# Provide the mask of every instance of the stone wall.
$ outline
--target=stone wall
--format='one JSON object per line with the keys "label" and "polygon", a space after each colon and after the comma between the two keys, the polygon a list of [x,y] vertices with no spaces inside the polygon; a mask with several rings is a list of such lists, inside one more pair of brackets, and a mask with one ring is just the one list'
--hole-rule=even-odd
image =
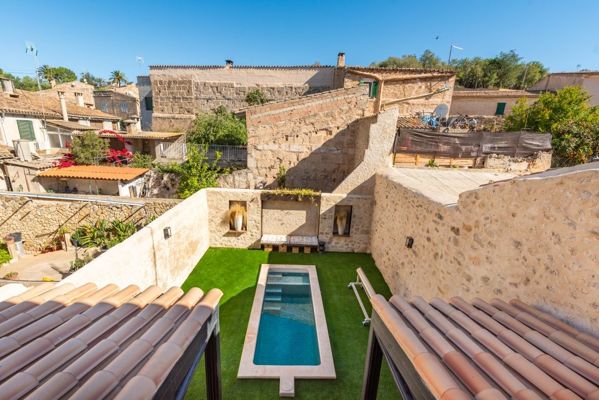
{"label": "stone wall", "polygon": [[497,90],[496,96],[487,96],[472,94],[468,91],[456,91],[453,96],[451,106],[450,115],[454,115],[487,116],[492,116],[496,114],[498,102],[505,103],[506,105],[503,115],[509,115],[513,107],[520,98],[526,98],[527,104],[532,104],[537,100],[539,96],[522,91],[522,96],[512,95],[501,96],[501,90]]}
{"label": "stone wall", "polygon": [[375,116],[364,118],[358,121],[357,137],[355,142],[354,153],[353,168],[339,185],[334,189],[334,193],[347,193],[369,195],[373,194],[375,177],[376,171],[383,167],[391,166],[393,162],[392,157],[392,151],[397,129],[396,125],[399,115],[399,109],[396,107],[382,112]]}
{"label": "stone wall", "polygon": [[[599,165],[548,172],[489,185],[476,190],[462,193],[456,206],[445,206],[403,186],[394,179],[393,168],[377,175],[372,223],[371,250],[376,263],[393,292],[406,296],[420,295],[426,298],[460,296],[470,299],[477,296],[487,299],[497,297],[505,299],[518,298],[553,312],[583,327],[599,330],[599,224]],[[404,244],[407,236],[414,237],[413,248],[409,249]]]}
{"label": "stone wall", "polygon": [[[444,103],[450,106],[452,101],[453,89],[455,85],[455,77],[447,73],[441,73],[405,70],[391,70],[386,72],[382,69],[374,69],[376,70],[366,72],[374,73],[384,79],[392,79],[385,81],[382,87],[382,92],[381,105],[394,100],[403,99],[407,99],[393,106],[399,108],[401,116],[410,116],[414,115],[418,112],[430,113],[440,104]],[[354,87],[360,84],[360,82],[374,80],[349,70],[345,76],[344,88]],[[446,86],[449,90],[429,96],[410,99],[410,98],[424,95],[440,89]],[[412,79],[403,79],[411,76],[415,77]],[[395,78],[402,78],[399,80],[392,80]],[[381,90],[380,83],[378,90]]]}
{"label": "stone wall", "polygon": [[[124,241],[104,253],[62,281],[79,285],[93,281],[98,287],[113,282],[121,287],[133,284],[143,287],[156,285],[163,289],[182,285],[209,247],[207,192],[202,190],[182,202]],[[170,237],[165,234],[165,229],[170,233]]]}
{"label": "stone wall", "polygon": [[[254,248],[260,248],[260,240],[262,233],[262,218],[261,211],[262,203],[259,191],[253,190],[221,189],[206,189],[208,206],[210,211],[209,220],[210,244],[213,247]],[[231,231],[229,223],[229,206],[231,201],[242,201],[246,202],[247,217],[247,230],[244,232],[237,232]]]}
{"label": "stone wall", "polygon": [[248,167],[256,177],[258,187],[265,186],[270,187],[275,186],[276,177],[280,167],[286,168],[286,186],[292,187],[310,188],[327,192],[334,190],[352,170],[354,165],[356,142],[359,129],[365,125],[358,120],[372,114],[372,101],[368,98],[366,85],[352,88],[335,90],[298,99],[249,108],[246,113],[246,119],[248,130]]}
{"label": "stone wall", "polygon": [[308,94],[329,90],[334,87],[335,67],[278,68],[178,67],[150,67],[150,75],[154,107],[152,118],[152,129],[158,131],[185,130],[195,115],[200,112],[208,112],[220,106],[224,106],[231,111],[249,106],[244,99],[250,91],[258,89],[263,92],[268,99],[274,101],[294,98]]}
{"label": "stone wall", "polygon": [[48,246],[57,235],[57,231],[62,227],[73,232],[79,225],[92,223],[101,219],[130,221],[136,224],[145,223],[148,219],[158,217],[171,208],[178,204],[180,200],[158,199],[145,199],[127,200],[125,204],[113,204],[100,202],[96,200],[120,201],[118,199],[106,197],[78,195],[51,195],[62,199],[45,199],[23,194],[22,196],[0,195],[0,238],[12,232],[22,232],[26,251],[36,253]]}
{"label": "stone wall", "polygon": [[[373,197],[369,196],[340,194],[322,194],[320,208],[319,239],[326,242],[326,251],[351,252],[370,252],[370,237]],[[335,205],[348,205],[352,207],[350,234],[349,236],[333,235],[334,227]]]}
{"label": "stone wall", "polygon": [[[298,225],[311,230],[300,232],[310,234],[318,234],[320,240],[325,240],[327,251],[353,252],[364,252],[369,250],[369,235],[371,223],[372,203],[372,196],[337,194],[321,194],[320,202],[313,203],[308,199],[294,206],[295,202],[265,201],[267,209],[265,214],[274,218],[277,227],[276,231],[269,231],[273,225],[272,221],[266,221],[262,209],[261,190],[211,189],[206,189],[208,205],[210,212],[209,219],[210,245],[214,247],[255,248],[260,248],[260,240],[263,233],[276,234],[290,234],[297,231]],[[350,236],[333,236],[334,208],[336,204],[352,206],[352,215]],[[231,201],[245,201],[247,206],[247,232],[231,232],[229,225],[229,205]],[[298,208],[305,211],[303,214],[305,219],[303,224],[296,218],[285,219],[281,218],[285,209],[298,211]]]}
{"label": "stone wall", "polygon": [[306,199],[302,201],[272,200],[262,201],[262,228],[263,234],[280,235],[313,236],[318,235],[319,223],[319,202],[317,199],[311,200]]}

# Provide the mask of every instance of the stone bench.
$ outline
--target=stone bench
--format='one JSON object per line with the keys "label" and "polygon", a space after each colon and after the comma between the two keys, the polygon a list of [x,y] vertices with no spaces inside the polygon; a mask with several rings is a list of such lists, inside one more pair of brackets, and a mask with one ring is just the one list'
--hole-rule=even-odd
{"label": "stone bench", "polygon": [[286,252],[290,247],[293,253],[299,253],[302,248],[304,253],[310,253],[318,249],[318,236],[284,235],[263,234],[261,240],[261,245],[265,251],[271,251],[276,248],[280,252]]}

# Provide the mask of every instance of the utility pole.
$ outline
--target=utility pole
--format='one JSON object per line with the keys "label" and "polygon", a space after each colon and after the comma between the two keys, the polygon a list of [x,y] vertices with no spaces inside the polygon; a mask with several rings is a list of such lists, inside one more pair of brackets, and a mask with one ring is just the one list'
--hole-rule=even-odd
{"label": "utility pole", "polygon": [[35,45],[29,41],[25,43],[26,48],[26,52],[31,54],[34,62],[35,72],[36,79],[38,88],[38,92],[40,99],[42,110],[42,116],[43,126],[46,130],[46,117],[43,96],[41,92],[42,88],[41,87],[40,79],[38,71],[39,69],[38,51]]}

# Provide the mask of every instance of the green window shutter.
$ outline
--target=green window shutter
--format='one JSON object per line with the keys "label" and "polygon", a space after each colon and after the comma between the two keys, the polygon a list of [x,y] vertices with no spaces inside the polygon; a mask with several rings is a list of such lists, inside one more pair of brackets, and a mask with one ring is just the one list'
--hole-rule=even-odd
{"label": "green window shutter", "polygon": [[499,102],[498,101],[495,115],[496,115],[500,116],[505,114],[506,103],[504,102]]}
{"label": "green window shutter", "polygon": [[36,140],[33,126],[33,122],[29,120],[17,120],[17,124],[20,138],[22,139],[35,141]]}
{"label": "green window shutter", "polygon": [[152,96],[148,96],[144,98],[145,104],[145,106],[146,110],[151,111],[153,110],[153,100]]}
{"label": "green window shutter", "polygon": [[373,81],[370,87],[370,97],[376,97],[378,93],[379,83],[378,81]]}

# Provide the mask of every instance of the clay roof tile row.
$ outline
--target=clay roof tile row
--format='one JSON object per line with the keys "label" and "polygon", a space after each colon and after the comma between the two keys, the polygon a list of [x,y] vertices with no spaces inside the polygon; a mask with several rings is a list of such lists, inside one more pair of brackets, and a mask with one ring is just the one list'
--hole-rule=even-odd
{"label": "clay roof tile row", "polygon": [[[5,319],[0,325],[0,398],[57,399],[67,397],[75,399],[99,399],[117,397],[122,390],[127,393],[136,392],[135,397],[151,398],[171,371],[177,367],[177,362],[199,330],[215,309],[222,294],[217,288],[205,294],[195,287],[185,294],[180,288],[172,288],[164,292],[154,285],[142,291],[135,284],[120,290],[113,284],[99,289],[92,283],[80,286],[43,284],[0,303],[0,309]],[[145,383],[141,389],[138,385],[140,381]],[[153,384],[148,385],[148,377]]]}
{"label": "clay roof tile row", "polygon": [[599,362],[595,337],[581,331],[546,313],[518,300],[507,302],[497,299],[487,302],[478,298],[469,303],[457,296],[448,302],[435,298],[428,302],[418,296],[409,301],[395,295],[387,302],[379,295],[373,299],[373,307],[409,359],[434,397],[440,400],[446,396],[461,396],[465,398],[488,399],[512,398],[519,399],[599,399]]}

